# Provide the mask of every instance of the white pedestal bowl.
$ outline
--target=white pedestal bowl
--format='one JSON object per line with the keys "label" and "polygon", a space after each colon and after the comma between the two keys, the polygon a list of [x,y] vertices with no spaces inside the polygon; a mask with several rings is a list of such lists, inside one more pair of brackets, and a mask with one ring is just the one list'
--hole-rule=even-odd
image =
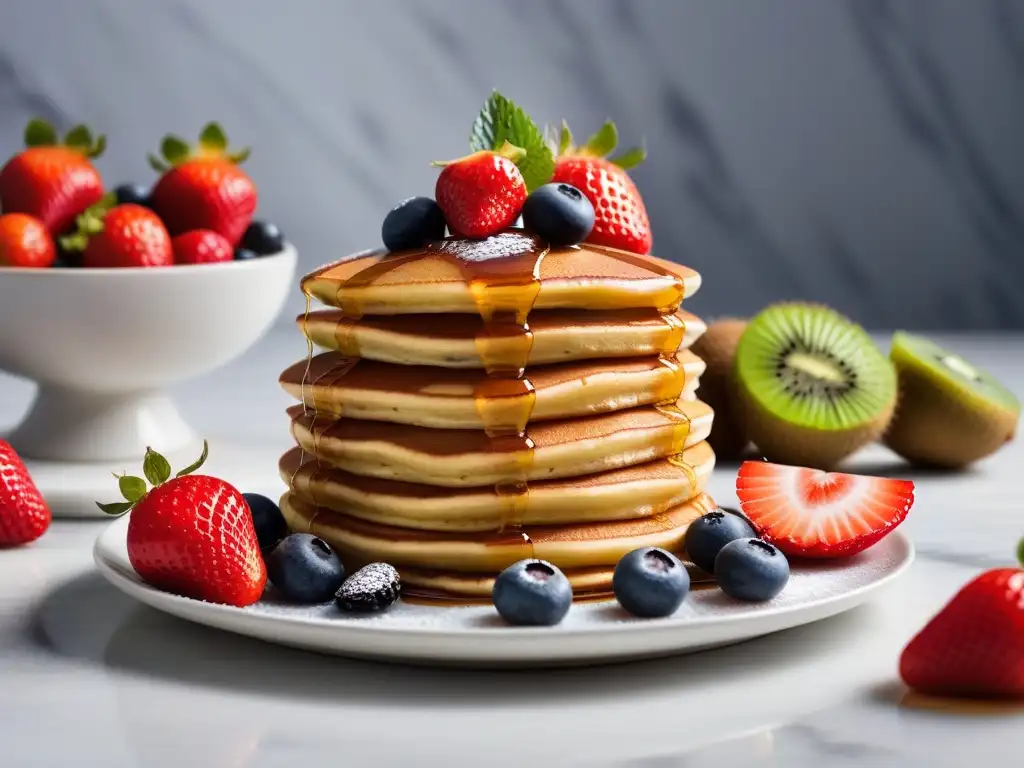
{"label": "white pedestal bowl", "polygon": [[7,438],[24,459],[57,516],[98,515],[91,495],[107,463],[133,470],[148,446],[172,456],[196,450],[201,442],[164,392],[166,386],[204,374],[238,357],[260,339],[280,313],[293,284],[297,253],[288,245],[281,253],[257,259],[223,264],[140,269],[0,269],[0,370],[35,381],[39,390],[27,417]]}

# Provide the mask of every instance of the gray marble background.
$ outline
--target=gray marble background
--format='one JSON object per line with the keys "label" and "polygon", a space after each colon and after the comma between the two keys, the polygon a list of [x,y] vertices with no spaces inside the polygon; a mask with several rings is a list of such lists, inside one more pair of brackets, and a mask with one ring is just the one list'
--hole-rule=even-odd
{"label": "gray marble background", "polygon": [[656,253],[702,270],[706,286],[690,307],[709,316],[751,312],[769,301],[791,297],[827,301],[873,328],[1024,328],[1024,1],[998,0],[378,0],[371,2],[281,0],[0,0],[0,151],[13,152],[28,117],[42,113],[64,126],[83,119],[108,133],[112,147],[99,166],[109,182],[152,179],[143,158],[167,130],[192,136],[207,119],[219,118],[237,141],[255,146],[248,169],[261,187],[261,213],[282,226],[301,250],[304,269],[378,242],[381,217],[398,198],[432,192],[434,173],[427,161],[462,154],[472,117],[495,86],[543,120],[566,118],[583,134],[612,116],[626,142],[645,139],[652,159],[634,173],[653,219]]}

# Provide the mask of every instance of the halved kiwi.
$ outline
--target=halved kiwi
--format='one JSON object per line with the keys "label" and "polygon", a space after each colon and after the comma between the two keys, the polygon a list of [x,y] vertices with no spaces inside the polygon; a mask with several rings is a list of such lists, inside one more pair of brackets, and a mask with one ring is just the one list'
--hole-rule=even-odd
{"label": "halved kiwi", "polygon": [[748,324],[744,319],[723,318],[709,324],[706,331],[692,344],[692,351],[706,363],[706,369],[700,379],[697,396],[714,410],[713,426],[707,441],[713,449],[718,459],[727,461],[740,459],[749,442],[749,438],[733,372],[736,350],[739,341]]}
{"label": "halved kiwi", "polygon": [[993,453],[1014,436],[1022,408],[1017,398],[991,375],[925,338],[899,332],[894,335],[890,357],[896,367],[901,400],[883,441],[892,449],[911,462],[951,468],[961,467]]}
{"label": "halved kiwi", "polygon": [[777,462],[828,469],[864,445],[877,439],[885,431],[893,412],[897,391],[895,368],[860,326],[827,307],[796,302],[771,305],[751,320],[738,345],[735,370],[750,436],[766,459]]}

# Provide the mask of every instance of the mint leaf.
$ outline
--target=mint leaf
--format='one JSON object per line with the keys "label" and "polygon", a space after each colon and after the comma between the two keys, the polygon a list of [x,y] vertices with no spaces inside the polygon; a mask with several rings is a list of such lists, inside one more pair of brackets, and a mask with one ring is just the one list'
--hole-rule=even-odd
{"label": "mint leaf", "polygon": [[98,508],[106,514],[115,515],[121,515],[128,511],[134,506],[134,502],[121,502],[106,504],[96,502]]}
{"label": "mint leaf", "polygon": [[143,471],[148,481],[155,487],[163,483],[170,477],[171,469],[169,462],[160,454],[147,447],[143,463]]}
{"label": "mint leaf", "polygon": [[638,166],[646,159],[647,155],[646,148],[641,146],[632,148],[610,158],[609,159],[612,163],[627,171]]}
{"label": "mint leaf", "polygon": [[554,160],[553,155],[540,129],[522,109],[496,91],[489,98],[474,122],[470,137],[470,147],[472,151],[497,151],[507,142],[526,151],[526,156],[517,164],[529,191],[549,182],[554,172]]}
{"label": "mint leaf", "polygon": [[618,135],[616,125],[611,121],[606,121],[598,131],[587,140],[581,149],[586,153],[601,157],[604,157],[614,150],[618,142]]}

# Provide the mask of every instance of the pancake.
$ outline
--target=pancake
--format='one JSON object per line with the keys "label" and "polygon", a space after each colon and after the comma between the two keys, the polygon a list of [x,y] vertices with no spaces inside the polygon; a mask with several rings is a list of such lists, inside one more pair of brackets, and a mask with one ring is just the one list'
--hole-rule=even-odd
{"label": "pancake", "polygon": [[574,362],[528,369],[525,379],[515,380],[490,377],[482,370],[397,365],[345,357],[336,352],[321,353],[308,361],[299,361],[281,373],[280,384],[291,396],[323,414],[447,429],[486,429],[505,432],[521,432],[528,422],[584,416],[650,404],[675,402],[687,390],[693,395],[705,366],[701,359],[686,349],[674,359],[654,357]]}
{"label": "pancake", "polygon": [[318,416],[299,405],[290,409],[292,435],[303,450],[325,463],[356,474],[446,487],[467,487],[578,476],[638,464],[675,454],[708,438],[714,412],[700,400],[680,401],[673,407],[647,406],[577,419],[530,423],[526,432],[533,445],[532,459],[524,464],[522,453],[507,441],[490,439],[482,430],[441,430],[382,422]]}
{"label": "pancake", "polygon": [[569,308],[591,310],[648,308],[674,312],[683,298],[697,292],[701,277],[691,269],[663,260],[589,244],[549,250],[542,240],[521,230],[512,230],[481,240],[451,238],[408,252],[362,252],[328,265],[302,279],[303,293],[325,304],[343,309],[348,316],[436,313],[472,313],[487,316],[495,310],[513,310],[524,315],[528,310]]}
{"label": "pancake", "polygon": [[279,463],[280,475],[296,497],[313,505],[354,516],[371,523],[427,531],[488,532],[509,527],[601,522],[644,517],[658,514],[701,493],[714,467],[714,452],[704,441],[676,456],[587,476],[530,483],[528,487],[505,490],[499,487],[449,488],[357,475],[319,463],[296,447],[283,455]]}
{"label": "pancake", "polygon": [[[346,318],[341,310],[324,310],[298,316],[297,323],[307,337],[319,348],[339,351],[343,354],[397,364],[461,368],[494,367],[495,361],[519,362],[523,341],[517,328],[488,329],[480,315],[450,314],[383,316],[365,316],[359,320]],[[549,310],[532,312],[528,318],[530,336],[524,365],[532,366],[588,359],[650,356],[675,353],[692,345],[706,330],[705,324],[696,316],[682,310],[665,316],[653,309],[613,311]]]}
{"label": "pancake", "polygon": [[689,523],[716,507],[711,497],[702,494],[662,514],[646,518],[605,523],[560,526],[526,527],[521,530],[487,535],[414,531],[393,527],[376,525],[345,515],[316,507],[287,492],[281,499],[281,509],[292,531],[312,533],[328,542],[344,559],[359,562],[385,561],[399,568],[417,568],[448,573],[495,574],[519,560],[536,557],[552,563],[565,571],[598,567],[613,567],[625,554],[639,547],[654,546],[679,552]]}

